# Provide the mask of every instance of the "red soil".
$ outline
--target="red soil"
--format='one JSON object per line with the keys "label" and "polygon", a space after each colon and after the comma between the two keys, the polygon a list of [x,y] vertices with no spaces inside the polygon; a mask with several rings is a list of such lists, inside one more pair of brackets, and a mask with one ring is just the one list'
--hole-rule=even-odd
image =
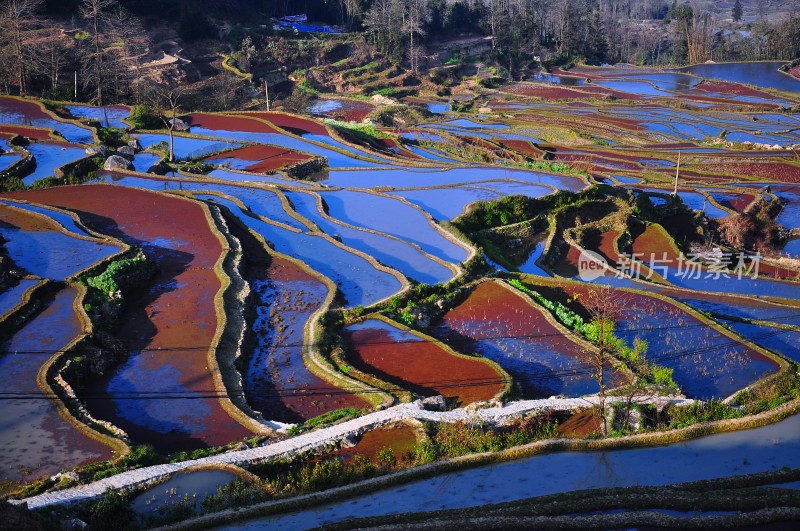
{"label": "red soil", "polygon": [[349,358],[354,367],[366,373],[374,374],[382,380],[393,383],[419,394],[431,396],[440,394],[457,401],[462,405],[490,399],[502,389],[502,378],[492,367],[479,359],[470,359],[454,356],[433,342],[423,341],[395,342],[388,331],[375,329],[350,331],[345,329],[343,334],[353,354]]}
{"label": "red soil", "polygon": [[601,157],[593,154],[579,154],[575,153],[565,154],[559,154],[557,153],[554,160],[572,163],[581,162],[596,165],[602,165],[619,170],[629,170],[634,171],[642,169],[640,165],[632,162],[624,161],[617,159]]}
{"label": "red soil", "polygon": [[256,119],[252,119],[244,115],[211,114],[207,113],[194,113],[188,116],[192,126],[202,127],[213,130],[235,131],[261,133],[278,133],[279,131],[268,124]]}
{"label": "red soil", "polygon": [[405,453],[413,450],[417,442],[416,432],[412,427],[404,425],[397,427],[386,427],[373,430],[365,433],[355,447],[339,450],[331,455],[342,457],[345,462],[352,462],[357,455],[366,457],[374,462],[377,455],[382,449],[393,449],[396,459],[400,460]]}
{"label": "red soil", "polygon": [[[453,323],[461,321],[473,321],[488,320],[494,323],[503,323],[503,336],[528,336],[534,333],[541,339],[553,345],[553,349],[563,352],[577,352],[580,348],[545,318],[542,311],[533,306],[511,289],[497,282],[490,281],[479,284],[462,304],[447,313],[442,320],[446,323]],[[473,339],[478,340],[496,337],[495,331],[487,329],[476,331],[469,336]],[[450,328],[458,329],[457,325]]]}
{"label": "red soil", "polygon": [[558,435],[570,438],[584,438],[591,434],[600,434],[600,418],[593,411],[585,411],[571,415],[565,422],[558,424]]}
{"label": "red soil", "polygon": [[677,266],[679,258],[679,253],[675,250],[674,245],[670,239],[655,225],[648,225],[643,233],[642,233],[635,238],[632,245],[632,250],[639,258],[649,262],[652,255],[659,261],[666,256],[666,260],[669,260],[672,265]]}
{"label": "red soil", "polygon": [[[142,366],[155,374],[168,363],[177,385],[206,396],[215,386],[208,365],[206,348],[210,345],[218,325],[213,300],[222,285],[212,269],[222,253],[222,245],[211,230],[203,210],[199,204],[158,193],[130,188],[100,185],[62,187],[7,195],[76,211],[96,230],[135,245],[145,242],[164,242],[155,246],[144,246],[145,253],[159,265],[159,271],[148,287],[142,289],[138,297],[127,301],[125,316],[116,334],[130,350],[149,349],[138,356]],[[114,400],[87,400],[90,411],[99,418],[108,420],[124,429],[135,440],[153,444],[160,451],[171,451],[190,447],[221,445],[251,433],[228,415],[215,398],[200,398],[194,401],[208,413],[195,418],[189,410],[182,429],[165,435],[119,415]],[[88,391],[95,396],[110,393],[104,379]],[[151,349],[167,349],[168,354],[154,354]],[[164,409],[174,407],[169,400],[163,400]]]}
{"label": "red soil", "polygon": [[609,231],[601,234],[596,242],[587,242],[586,247],[588,249],[597,252],[603,256],[609,263],[614,268],[619,258],[619,256],[615,249],[614,243],[621,233],[618,231]]}
{"label": "red soil", "polygon": [[245,168],[246,171],[257,173],[261,173],[276,170],[285,166],[311,159],[311,156],[276,146],[262,145],[256,145],[214,155],[203,160],[211,161],[228,158],[236,158],[244,160],[253,161],[254,164]]}
{"label": "red soil", "polygon": [[527,156],[538,159],[544,155],[544,152],[535,147],[530,141],[520,140],[502,139],[501,143],[510,149]]}
{"label": "red soil", "polygon": [[770,94],[736,83],[714,80],[703,80],[692,88],[691,92],[712,93],[738,96],[755,97],[769,99],[773,98]]}
{"label": "red soil", "polygon": [[38,140],[51,140],[55,138],[51,136],[50,130],[25,126],[6,124],[0,124],[0,132],[6,134],[10,137],[17,134],[21,136]]}
{"label": "red soil", "polygon": [[799,64],[795,66],[789,69],[788,69],[786,73],[798,79],[800,79],[800,64]]}
{"label": "red soil", "polygon": [[504,90],[511,93],[523,96],[557,100],[564,99],[584,99],[603,98],[613,96],[619,99],[635,101],[645,99],[636,95],[599,87],[586,86],[574,89],[570,88],[553,86],[513,85],[504,89]]}
{"label": "red soil", "polygon": [[710,172],[761,178],[782,182],[795,183],[800,183],[800,166],[788,163],[774,162],[729,162],[724,163],[701,165],[693,165],[691,168],[697,171],[708,171]]}
{"label": "red soil", "polygon": [[53,117],[45,112],[40,105],[35,102],[23,100],[11,97],[2,97],[2,106],[22,115],[30,119],[54,119]]}
{"label": "red soil", "polygon": [[248,113],[247,116],[252,116],[266,120],[276,126],[302,135],[308,133],[318,135],[330,136],[325,126],[312,120],[288,114],[276,112],[256,112],[254,113]]}
{"label": "red soil", "polygon": [[367,102],[354,100],[343,99],[337,100],[341,103],[340,107],[331,111],[326,114],[338,120],[360,122],[364,120],[370,112],[374,109],[373,105]]}
{"label": "red soil", "polygon": [[[671,303],[656,297],[643,294],[612,290],[613,303],[621,309],[624,320],[646,324],[643,329],[649,326],[658,327],[658,316],[680,316],[680,322],[687,327],[696,327],[700,325],[701,321],[681,308]],[[568,297],[578,300],[588,300],[589,293],[593,286],[573,282],[562,287]],[[778,369],[778,363],[750,347],[746,347],[744,353],[747,357],[760,361],[764,361]],[[684,295],[679,291],[659,287],[659,292],[665,294],[679,297]],[[668,342],[671,334],[679,338],[681,333],[677,331],[673,332],[664,331],[664,336]],[[712,295],[712,300],[724,298],[723,296]],[[732,299],[736,297],[726,297]]]}

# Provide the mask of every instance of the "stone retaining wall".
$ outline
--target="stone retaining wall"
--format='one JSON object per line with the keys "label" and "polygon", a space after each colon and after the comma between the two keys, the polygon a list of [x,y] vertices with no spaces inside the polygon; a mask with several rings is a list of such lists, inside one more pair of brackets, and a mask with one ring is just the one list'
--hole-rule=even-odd
{"label": "stone retaining wall", "polygon": [[[595,405],[599,400],[596,396],[579,398],[556,398],[511,402],[504,406],[479,409],[460,409],[446,412],[428,411],[423,408],[422,401],[398,405],[338,424],[264,446],[175,463],[157,465],[124,472],[89,484],[42,494],[21,500],[11,500],[17,504],[25,503],[31,509],[89,501],[101,497],[108,489],[123,490],[144,486],[164,479],[174,473],[194,467],[223,464],[246,465],[295,456],[304,452],[317,450],[336,443],[345,438],[355,436],[387,424],[413,419],[435,422],[455,422],[459,421],[501,423],[532,413],[571,410]],[[649,397],[637,403],[647,403],[683,405],[691,404],[694,400],[657,397]],[[625,399],[607,396],[606,403],[614,403]]]}

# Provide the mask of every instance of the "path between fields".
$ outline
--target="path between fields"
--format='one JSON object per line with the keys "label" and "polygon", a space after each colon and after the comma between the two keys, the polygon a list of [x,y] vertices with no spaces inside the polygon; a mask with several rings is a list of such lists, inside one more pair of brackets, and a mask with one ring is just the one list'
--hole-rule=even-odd
{"label": "path between fields", "polygon": [[[554,398],[511,402],[504,406],[470,410],[464,408],[445,412],[424,410],[422,400],[398,405],[325,428],[303,434],[268,445],[244,450],[233,451],[218,455],[175,463],[157,465],[124,472],[89,484],[43,494],[20,500],[10,500],[18,504],[26,503],[30,509],[74,503],[99,498],[109,489],[120,490],[143,486],[157,482],[176,472],[198,466],[221,464],[243,465],[288,457],[334,444],[348,437],[360,434],[383,425],[409,419],[433,422],[446,422],[469,421],[495,423],[509,420],[524,414],[571,410],[597,404],[598,397],[592,396],[580,398]],[[636,403],[686,405],[695,401],[689,399],[656,397],[637,397]],[[622,402],[621,398],[607,397],[607,403]]]}

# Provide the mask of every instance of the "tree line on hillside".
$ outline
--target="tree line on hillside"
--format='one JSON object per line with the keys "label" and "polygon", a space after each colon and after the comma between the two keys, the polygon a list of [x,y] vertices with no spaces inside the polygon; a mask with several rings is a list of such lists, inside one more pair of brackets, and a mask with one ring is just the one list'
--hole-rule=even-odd
{"label": "tree line on hillside", "polygon": [[[238,50],[247,42],[245,57],[268,55],[264,63],[279,64],[282,46],[271,45],[293,35],[275,36],[268,17],[306,12],[311,20],[331,23],[357,34],[397,64],[417,71],[434,64],[429,59],[437,41],[474,36],[490,36],[492,62],[511,73],[544,60],[557,65],[579,60],[593,64],[623,62],[642,64],[678,64],[717,61],[800,58],[800,17],[794,12],[784,20],[772,23],[760,15],[748,24],[732,20],[742,17],[741,3],[724,17],[710,14],[707,1],[647,0],[309,0],[299,1],[227,0],[187,0],[171,2],[160,0],[0,0],[0,89],[7,93],[36,94],[55,99],[77,99],[96,103],[141,101],[150,74],[141,68],[153,44],[144,29],[167,23],[187,42],[199,39],[227,39],[217,47]],[[226,83],[215,92],[225,95],[235,89],[235,79],[219,75]],[[234,31],[221,38],[220,29],[223,21],[231,21]]]}

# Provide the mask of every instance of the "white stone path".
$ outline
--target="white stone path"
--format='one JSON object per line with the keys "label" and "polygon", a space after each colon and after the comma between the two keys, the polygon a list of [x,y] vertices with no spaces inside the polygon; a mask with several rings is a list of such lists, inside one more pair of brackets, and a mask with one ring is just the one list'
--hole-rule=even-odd
{"label": "white stone path", "polygon": [[[244,450],[234,451],[194,460],[152,466],[124,472],[89,484],[43,494],[20,500],[12,500],[12,503],[26,503],[30,509],[79,502],[99,498],[109,489],[121,490],[144,486],[166,478],[176,472],[197,466],[220,464],[244,465],[288,457],[334,444],[349,436],[358,435],[386,424],[411,419],[435,422],[477,421],[491,423],[502,423],[524,414],[537,413],[548,411],[563,411],[584,408],[597,403],[597,396],[578,398],[554,398],[511,402],[504,406],[471,410],[463,409],[442,412],[424,410],[420,401],[398,405],[325,428],[303,434],[268,445]],[[650,403],[684,405],[692,403],[690,399],[671,399],[660,397],[649,397],[644,400],[638,397],[636,403]],[[617,398],[607,397],[607,403],[622,401]]]}

